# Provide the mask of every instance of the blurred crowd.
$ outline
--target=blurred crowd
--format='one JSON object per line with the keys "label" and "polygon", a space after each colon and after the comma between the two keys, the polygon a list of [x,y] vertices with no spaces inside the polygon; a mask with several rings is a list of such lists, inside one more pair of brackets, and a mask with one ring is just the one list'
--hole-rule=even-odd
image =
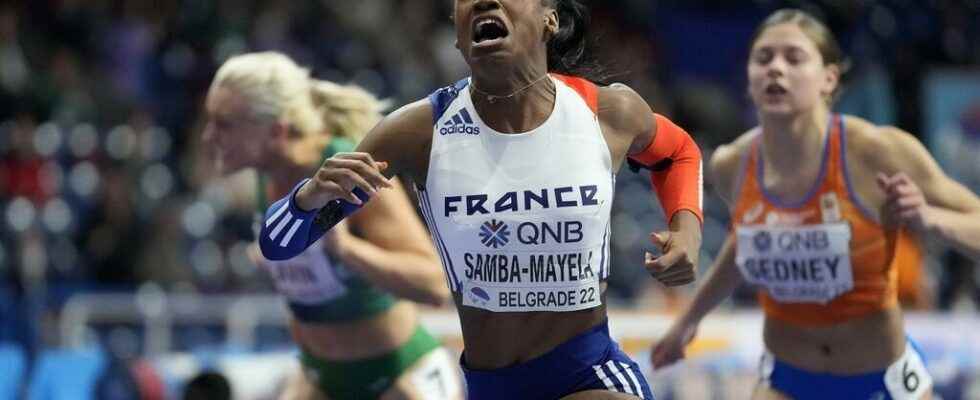
{"label": "blurred crowd", "polygon": [[[226,195],[212,185],[212,165],[200,143],[203,95],[217,66],[230,55],[255,50],[281,50],[312,69],[317,78],[356,83],[401,105],[465,76],[467,68],[455,48],[450,0],[270,1],[242,0],[194,1],[25,0],[0,4],[0,295],[0,320],[17,320],[14,314],[52,309],[69,294],[85,291],[132,290],[147,282],[181,293],[254,293],[271,291],[270,283],[248,260],[245,249],[251,238],[252,215],[234,211]],[[693,134],[709,157],[712,149],[751,127],[754,115],[744,92],[746,47],[755,25],[774,8],[800,6],[823,17],[838,35],[853,64],[839,108],[881,123],[892,123],[925,138],[921,81],[932,68],[980,66],[980,2],[974,1],[690,1],[609,0],[593,2],[596,47],[614,80],[631,84],[660,112],[670,116]],[[645,177],[627,172],[620,175],[613,219],[614,266],[610,297],[613,304],[630,305],[680,301],[686,289],[673,293],[656,289],[639,264],[649,231],[665,225]],[[963,262],[939,252],[928,268],[929,306],[948,308],[961,298],[977,298],[977,274]],[[702,266],[709,265],[727,230],[727,211],[708,187]],[[752,304],[750,295],[741,295],[735,304]]]}

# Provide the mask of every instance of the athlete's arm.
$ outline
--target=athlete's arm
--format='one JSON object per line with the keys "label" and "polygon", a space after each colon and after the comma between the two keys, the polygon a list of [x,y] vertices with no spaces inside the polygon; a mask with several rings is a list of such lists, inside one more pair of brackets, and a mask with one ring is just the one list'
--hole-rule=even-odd
{"label": "athlete's arm", "polygon": [[[693,213],[702,221],[702,159],[700,150],[689,134],[666,117],[654,113],[652,129],[641,131],[646,133],[640,135],[632,142],[628,156],[631,167],[651,170],[651,182],[657,190],[657,195],[664,207],[669,218],[683,209]],[[696,186],[687,182],[697,182]]]}
{"label": "athlete's arm", "polygon": [[968,189],[945,174],[923,145],[911,135],[896,128],[880,128],[882,139],[888,142],[886,156],[878,159],[882,163],[877,181],[880,188],[886,193],[887,199],[883,209],[884,220],[897,222],[941,240],[974,259],[980,260],[980,198]]}
{"label": "athlete's arm", "polygon": [[625,85],[616,84],[600,89],[598,97],[599,119],[603,129],[611,134],[616,155],[627,155],[632,159],[641,159],[651,161],[651,180],[668,219],[669,231],[651,234],[652,242],[663,249],[661,257],[646,254],[645,266],[656,279],[668,286],[683,285],[694,281],[701,240],[701,163],[700,152],[689,135],[665,118],[655,115],[644,100],[635,92]]}
{"label": "athlete's arm", "polygon": [[[738,286],[742,284],[743,279],[735,264],[735,240],[733,235],[728,235],[715,260],[687,308],[681,313],[663,338],[656,343],[651,353],[651,361],[656,369],[673,363],[684,357],[684,348],[694,337],[701,320],[723,301],[731,295]],[[741,168],[740,163],[741,157],[736,150],[738,143],[717,148],[709,164],[710,175],[715,188],[722,199],[729,205],[734,204],[736,181]]]}
{"label": "athlete's arm", "polygon": [[650,361],[654,368],[661,368],[672,364],[685,357],[685,348],[696,336],[698,327],[703,318],[722,302],[730,296],[743,281],[741,276],[735,265],[734,235],[728,235],[715,261],[710,268],[686,310],[680,314],[662,338],[656,342],[650,354]]}
{"label": "athlete's arm", "polygon": [[286,197],[276,202],[267,210],[259,241],[263,255],[270,260],[283,260],[295,257],[317,240],[331,227],[356,211],[372,196],[382,189],[392,188],[392,184],[382,171],[388,170],[387,174],[399,174],[411,180],[418,178],[420,162],[427,162],[428,158],[424,151],[430,141],[432,123],[431,108],[425,100],[406,105],[385,118],[362,140],[355,152],[339,153],[326,160],[312,177],[299,182]]}
{"label": "athlete's arm", "polygon": [[431,142],[432,115],[431,107],[425,99],[402,107],[384,118],[359,144],[354,152],[338,154],[325,161],[308,183],[296,193],[296,202],[299,207],[306,210],[319,209],[331,201],[341,198],[359,206],[362,202],[351,193],[357,188],[372,195],[382,188],[392,188],[386,176],[405,175],[411,182],[418,179],[420,160],[429,160],[425,151]]}
{"label": "athlete's arm", "polygon": [[332,250],[347,266],[375,285],[397,296],[418,302],[438,306],[447,302],[450,297],[440,262],[424,228],[400,183],[394,180],[395,190],[382,192],[359,212],[348,219],[351,226],[359,233],[360,237],[349,234]]}

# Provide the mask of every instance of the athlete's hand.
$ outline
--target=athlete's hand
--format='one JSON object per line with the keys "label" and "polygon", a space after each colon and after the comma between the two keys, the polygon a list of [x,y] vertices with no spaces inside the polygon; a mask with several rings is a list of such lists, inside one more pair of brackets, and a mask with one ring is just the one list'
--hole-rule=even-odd
{"label": "athlete's hand", "polygon": [[892,223],[896,223],[920,231],[926,229],[930,224],[933,207],[928,205],[920,188],[904,173],[900,173],[891,176],[881,173],[877,173],[877,185],[886,193],[886,200],[883,210],[883,220]]}
{"label": "athlete's hand", "polygon": [[353,204],[359,205],[363,203],[353,192],[354,188],[359,188],[372,197],[381,189],[394,187],[381,172],[387,168],[387,162],[376,162],[368,153],[358,152],[339,153],[324,161],[312,178],[296,193],[296,203],[302,210],[315,210],[323,207],[328,203],[336,199],[343,199]]}
{"label": "athlete's hand", "polygon": [[685,348],[693,339],[696,335],[698,327],[697,323],[686,323],[678,321],[671,326],[666,335],[653,345],[650,355],[650,360],[654,369],[665,367],[685,358]]}
{"label": "athlete's hand", "polygon": [[695,219],[695,228],[674,230],[655,233],[651,233],[650,237],[653,244],[661,249],[662,255],[658,257],[645,251],[645,267],[653,277],[666,286],[679,286],[693,282],[696,277],[697,260],[700,246],[700,227]]}

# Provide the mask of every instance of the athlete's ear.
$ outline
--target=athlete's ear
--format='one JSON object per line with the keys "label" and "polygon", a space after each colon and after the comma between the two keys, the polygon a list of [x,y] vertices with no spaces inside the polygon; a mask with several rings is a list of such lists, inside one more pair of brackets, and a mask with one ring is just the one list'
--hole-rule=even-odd
{"label": "athlete's ear", "polygon": [[837,64],[829,64],[824,67],[825,72],[825,76],[821,93],[822,96],[829,99],[834,93],[840,83],[841,73],[841,67]]}
{"label": "athlete's ear", "polygon": [[560,28],[560,24],[558,15],[557,10],[550,10],[545,16],[544,22],[545,26],[546,38],[549,39],[558,33]]}

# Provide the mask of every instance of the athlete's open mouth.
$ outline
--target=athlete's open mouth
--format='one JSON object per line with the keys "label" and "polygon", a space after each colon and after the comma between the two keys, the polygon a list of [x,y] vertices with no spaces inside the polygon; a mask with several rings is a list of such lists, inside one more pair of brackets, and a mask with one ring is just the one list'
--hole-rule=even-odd
{"label": "athlete's open mouth", "polygon": [[786,94],[787,90],[782,86],[776,83],[771,83],[765,87],[765,93],[769,95],[777,95]]}
{"label": "athlete's open mouth", "polygon": [[508,30],[502,20],[494,16],[488,16],[484,17],[480,17],[474,20],[472,31],[473,43],[480,44],[486,42],[491,42],[500,39],[506,38],[509,34]]}

